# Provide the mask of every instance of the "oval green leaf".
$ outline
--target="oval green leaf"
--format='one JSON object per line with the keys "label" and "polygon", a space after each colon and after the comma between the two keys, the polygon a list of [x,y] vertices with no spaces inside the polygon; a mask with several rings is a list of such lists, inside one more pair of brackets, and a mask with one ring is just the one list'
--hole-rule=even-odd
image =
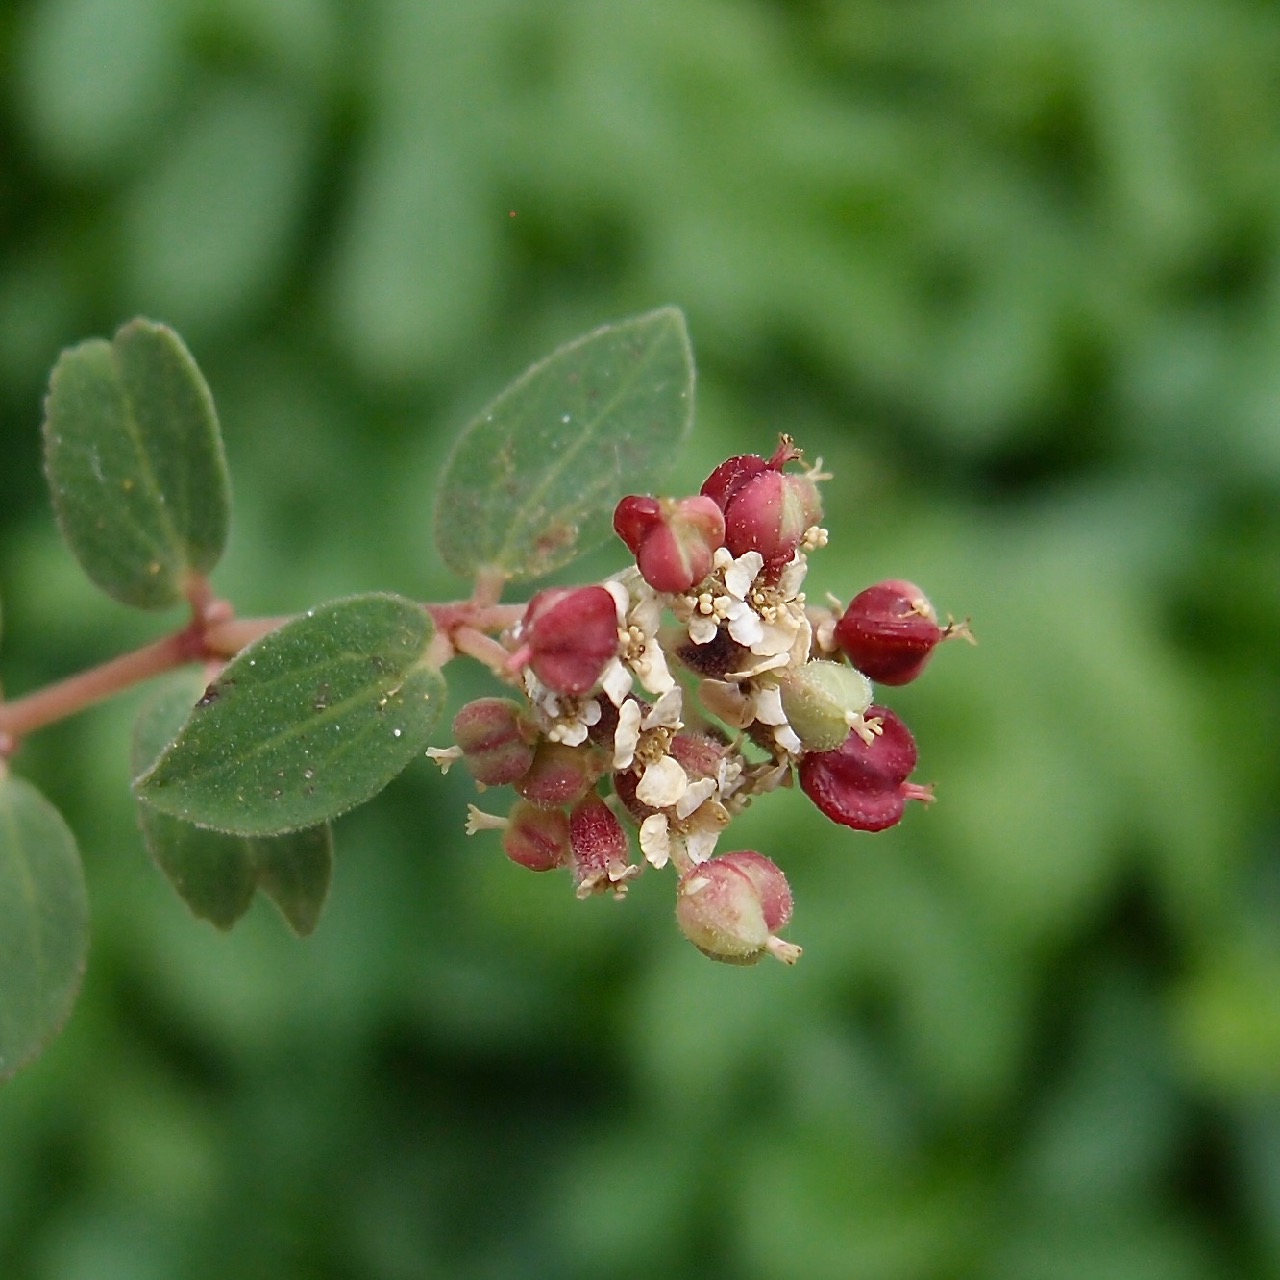
{"label": "oval green leaf", "polygon": [[668,307],[602,328],[576,339],[535,365],[506,389],[464,430],[445,468],[436,513],[436,541],[443,559],[456,573],[469,578],[492,572],[513,580],[540,577],[608,538],[615,506],[625,494],[650,491],[661,479],[693,421],[694,365],[684,318],[679,309]]}
{"label": "oval green leaf", "polygon": [[[313,931],[320,917],[332,878],[333,852],[331,828],[325,824],[273,837],[245,837],[198,827],[139,802],[139,822],[147,846],[157,864],[194,915],[226,931],[245,913],[259,887],[273,900],[292,929],[303,937]],[[205,687],[202,677],[183,671],[162,684],[144,705],[135,724],[132,753],[134,774],[145,771],[180,730]]]}
{"label": "oval green leaf", "polygon": [[152,807],[190,823],[240,835],[274,835],[324,823],[375,795],[424,749],[444,704],[445,686],[441,673],[427,662],[433,627],[422,606],[392,594],[370,594],[325,604],[282,626],[239,654],[208,687],[175,740],[134,784],[138,796]]}
{"label": "oval green leaf", "polygon": [[230,504],[228,477],[217,418],[207,385],[178,335],[163,325],[137,318],[119,329],[112,340],[92,339],[62,353],[52,373],[43,426],[46,470],[58,521],[66,541],[91,580],[115,599],[142,608],[163,608],[182,601],[190,576],[207,574],[220,558],[227,538]]}
{"label": "oval green leaf", "polygon": [[58,812],[30,783],[0,771],[0,1082],[36,1056],[62,1027],[74,1003],[84,970],[88,941],[88,907],[82,866],[74,838]]}

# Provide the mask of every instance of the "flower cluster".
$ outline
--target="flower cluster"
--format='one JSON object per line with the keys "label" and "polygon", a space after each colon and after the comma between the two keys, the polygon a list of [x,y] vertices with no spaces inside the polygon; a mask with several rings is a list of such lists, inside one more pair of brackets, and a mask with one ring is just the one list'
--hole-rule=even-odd
{"label": "flower cluster", "polygon": [[[825,478],[784,435],[774,456],[737,455],[716,468],[697,495],[676,500],[632,495],[617,504],[613,525],[635,563],[599,585],[541,591],[502,638],[506,672],[521,698],[482,698],[463,707],[454,721],[455,748],[432,752],[443,766],[462,758],[481,788],[511,785],[519,798],[504,818],[472,808],[467,830],[499,829],[509,858],[534,871],[568,868],[580,897],[605,892],[619,897],[642,868],[672,865],[678,874],[676,919],[686,936],[708,956],[748,965],[768,953],[791,964],[801,951],[776,936],[792,915],[791,891],[780,868],[758,851],[715,852],[729,824],[753,799],[793,782],[834,822],[858,830],[877,831],[899,822],[908,800],[931,801],[933,789],[909,781],[916,764],[916,743],[899,717],[874,701],[872,682],[899,686],[918,676],[941,639],[968,632],[963,624],[943,626],[922,591],[904,580],[876,583],[843,608],[811,606],[802,591],[810,553],[827,544],[818,485]],[[633,861],[627,823],[636,827],[640,858]]]}

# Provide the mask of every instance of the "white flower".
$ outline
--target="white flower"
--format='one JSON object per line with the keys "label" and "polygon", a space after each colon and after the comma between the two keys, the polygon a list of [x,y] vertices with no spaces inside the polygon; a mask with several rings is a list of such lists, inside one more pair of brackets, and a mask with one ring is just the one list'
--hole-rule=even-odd
{"label": "white flower", "polygon": [[770,682],[754,687],[751,697],[751,704],[753,712],[753,719],[769,726],[786,725],[788,721],[782,705],[780,687]]}
{"label": "white flower", "polygon": [[724,570],[723,574],[726,590],[737,599],[744,600],[764,564],[764,557],[758,551],[748,551],[736,559],[732,558],[726,548],[722,548],[716,552],[716,565]]}
{"label": "white flower", "polygon": [[636,797],[642,803],[652,808],[659,809],[676,804],[689,785],[689,780],[680,764],[668,754],[647,765],[636,789]]}
{"label": "white flower", "polygon": [[620,770],[628,768],[634,759],[635,751],[639,741],[641,711],[639,701],[630,698],[619,707],[619,721],[614,737],[613,769]]}
{"label": "white flower", "polygon": [[678,819],[686,819],[698,809],[704,801],[711,797],[717,790],[716,780],[712,778],[705,778],[690,782],[675,803],[675,812]]}
{"label": "white flower", "polygon": [[645,715],[642,724],[643,728],[665,727],[675,729],[681,728],[682,692],[678,686],[674,686],[662,694]]}
{"label": "white flower", "polygon": [[631,690],[632,682],[631,672],[616,656],[606,667],[601,682],[603,691],[615,707],[621,707]]}
{"label": "white flower", "polygon": [[640,826],[638,838],[641,849],[646,859],[655,869],[659,869],[667,864],[670,858],[671,835],[669,822],[665,815],[659,813],[648,816]]}
{"label": "white flower", "polygon": [[604,690],[616,706],[620,706],[630,690],[633,673],[647,692],[660,696],[674,687],[675,681],[668,670],[665,653],[657,640],[663,609],[662,601],[633,566],[603,583],[613,598],[618,611],[619,628],[626,640],[621,660],[610,664],[603,676]]}

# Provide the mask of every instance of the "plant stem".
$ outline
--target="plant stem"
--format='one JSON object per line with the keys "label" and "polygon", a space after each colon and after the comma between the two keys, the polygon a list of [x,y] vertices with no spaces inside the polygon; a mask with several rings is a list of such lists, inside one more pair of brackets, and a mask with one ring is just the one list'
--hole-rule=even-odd
{"label": "plant stem", "polygon": [[[24,735],[75,714],[137,684],[193,662],[224,662],[291,619],[287,617],[235,619],[227,603],[213,599],[202,578],[189,586],[188,597],[192,605],[192,620],[186,627],[152,643],[10,701],[0,700],[0,761],[13,754]],[[442,659],[447,660],[455,649],[483,663],[500,677],[510,682],[509,651],[487,633],[512,627],[523,617],[525,605],[501,605],[493,598],[499,586],[496,581],[479,583],[477,599],[453,603],[424,605],[437,626]]]}
{"label": "plant stem", "polygon": [[0,703],[0,752],[8,754],[25,734],[72,715],[142,681],[175,669],[201,656],[192,650],[191,629],[187,628],[129,653],[124,654],[83,672],[63,679],[15,700]]}
{"label": "plant stem", "polygon": [[226,618],[224,610],[202,603],[197,616],[186,627],[161,639],[11,701],[0,701],[0,757],[12,755],[23,735],[69,717],[135,685],[185,665],[201,661],[220,661],[230,658],[248,644],[282,625],[288,619],[272,618],[237,620]]}

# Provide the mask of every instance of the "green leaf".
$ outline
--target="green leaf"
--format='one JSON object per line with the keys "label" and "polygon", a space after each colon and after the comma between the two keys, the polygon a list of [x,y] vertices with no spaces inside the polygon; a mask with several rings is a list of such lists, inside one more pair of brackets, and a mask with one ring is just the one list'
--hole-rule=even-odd
{"label": "green leaf", "polygon": [[53,370],[45,411],[44,434],[46,470],[59,523],[66,541],[90,578],[113,598],[140,608],[162,608],[181,602],[190,576],[207,574],[218,561],[226,541],[231,499],[219,427],[210,393],[192,357],[172,329],[137,318],[118,330],[111,342],[94,338],[64,352]]}
{"label": "green leaf", "polygon": [[462,433],[444,471],[436,516],[436,541],[444,560],[456,573],[469,578],[492,570],[510,579],[542,577],[608,537],[614,508],[623,495],[651,490],[662,476],[691,424],[694,404],[693,358],[682,312],[669,307],[598,329],[564,346],[526,372],[492,402]]}
{"label": "green leaf", "polygon": [[63,1025],[73,1005],[84,969],[88,937],[88,910],[82,866],[72,834],[57,811],[28,781],[5,774],[0,766],[0,1081],[5,1079],[38,1054]]}
{"label": "green leaf", "polygon": [[[258,887],[271,897],[293,930],[304,936],[315,930],[332,881],[332,831],[326,823],[275,837],[244,837],[201,828],[139,802],[139,820],[145,841],[155,861],[194,915],[227,930],[246,912]],[[144,771],[180,730],[205,686],[202,676],[183,671],[161,685],[144,705],[135,724],[132,755],[134,774]]]}
{"label": "green leaf", "polygon": [[239,654],[208,688],[178,736],[134,786],[141,799],[162,812],[201,826],[242,835],[273,835],[325,822],[375,795],[423,750],[444,703],[443,676],[428,660],[433,628],[424,608],[394,595],[369,594],[323,605],[279,628]]}

